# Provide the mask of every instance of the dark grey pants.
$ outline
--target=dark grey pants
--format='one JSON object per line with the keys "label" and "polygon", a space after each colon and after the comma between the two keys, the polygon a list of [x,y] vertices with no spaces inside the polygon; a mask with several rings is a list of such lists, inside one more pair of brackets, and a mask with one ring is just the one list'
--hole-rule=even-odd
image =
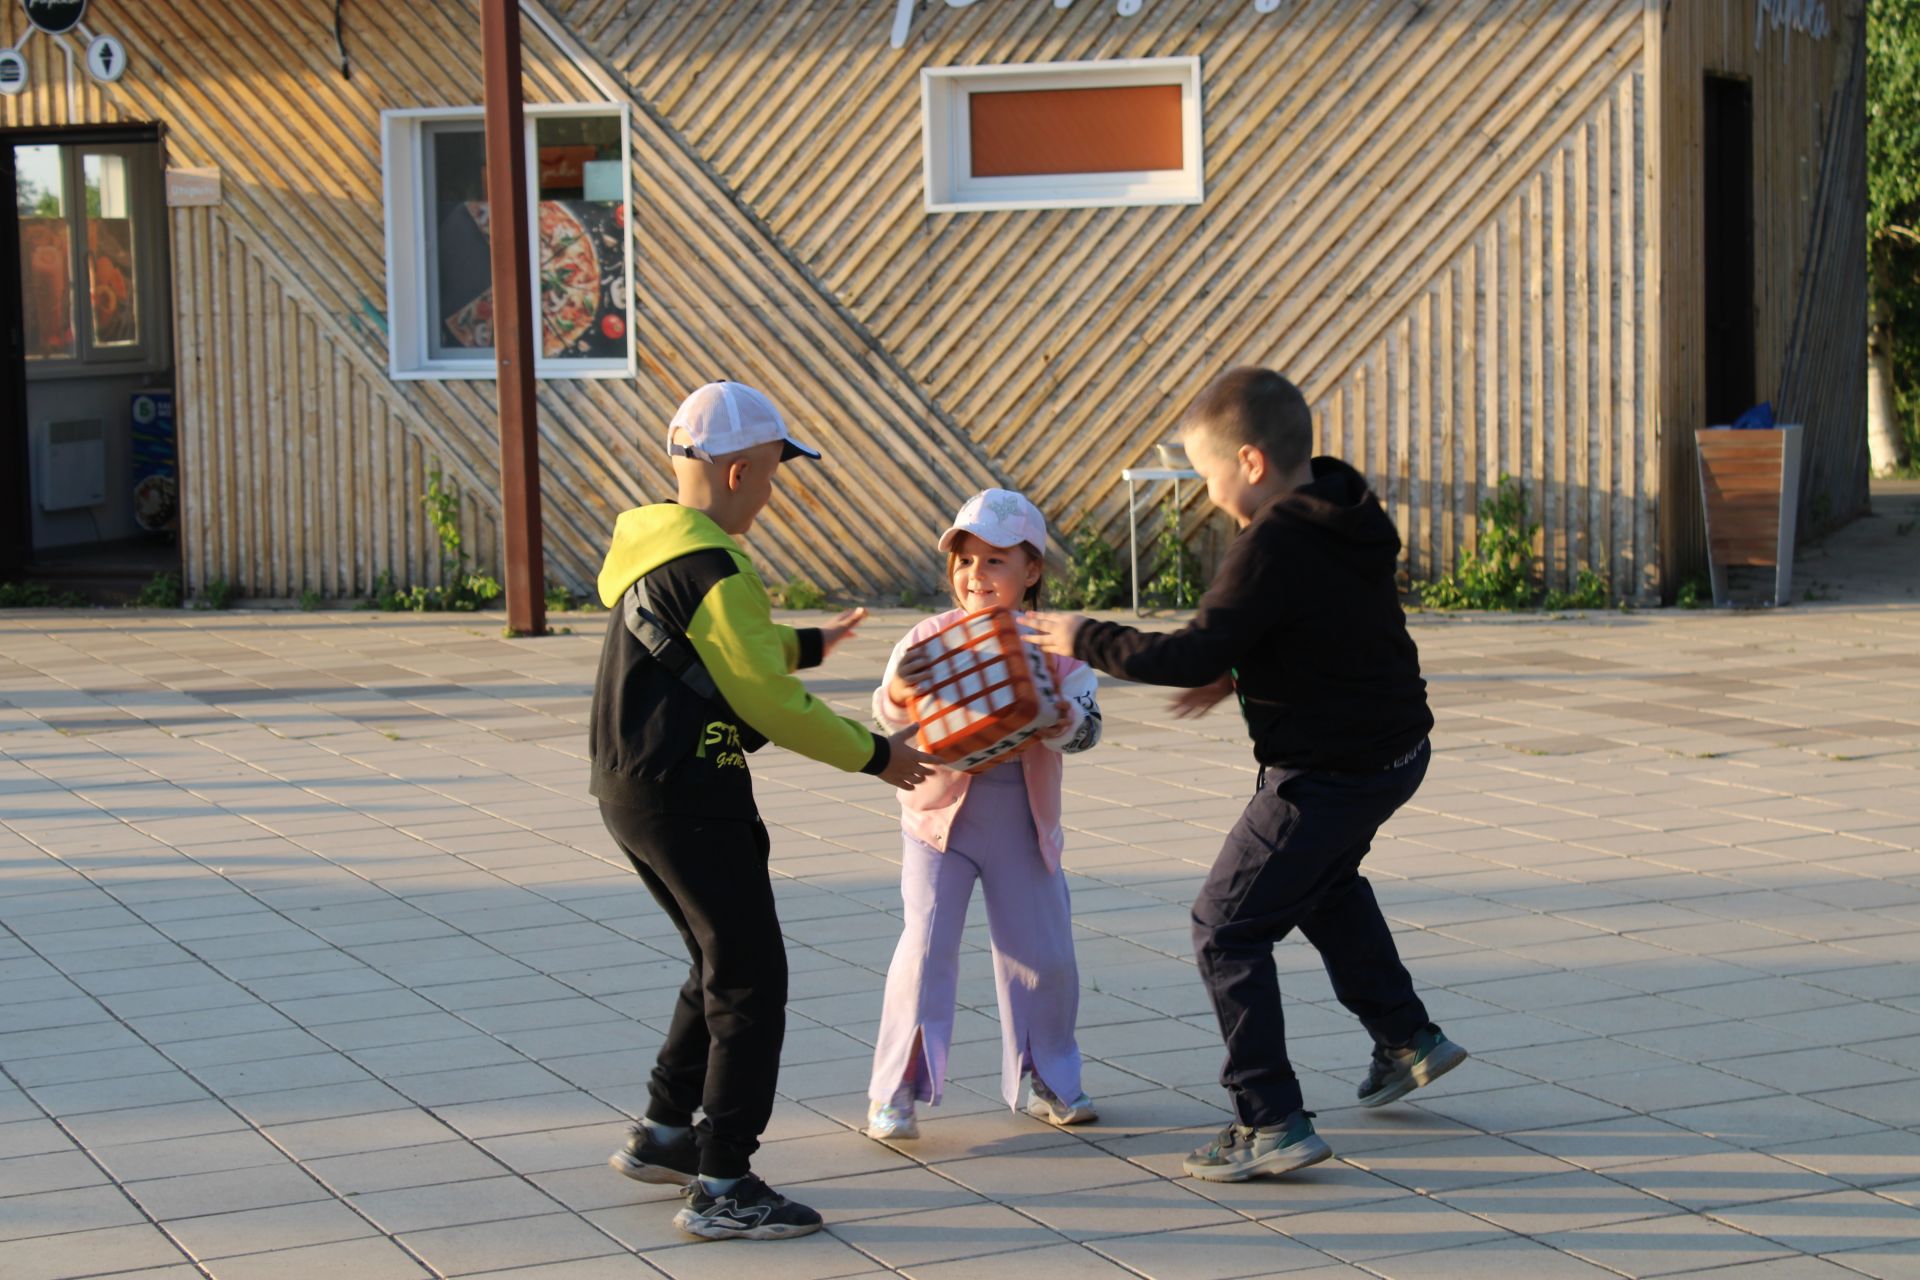
{"label": "dark grey pants", "polygon": [[1272,768],[1263,770],[1254,797],[1229,835],[1192,909],[1193,937],[1198,963],[1225,1040],[1227,1055],[1221,1078],[1242,1125],[1275,1126],[1304,1104],[1288,1055],[1273,946],[1297,927],[1320,952],[1337,997],[1382,1045],[1403,1045],[1429,1021],[1368,882],[1358,871],[1377,829],[1417,791],[1431,757],[1425,746],[1396,768],[1369,773],[1330,773]]}

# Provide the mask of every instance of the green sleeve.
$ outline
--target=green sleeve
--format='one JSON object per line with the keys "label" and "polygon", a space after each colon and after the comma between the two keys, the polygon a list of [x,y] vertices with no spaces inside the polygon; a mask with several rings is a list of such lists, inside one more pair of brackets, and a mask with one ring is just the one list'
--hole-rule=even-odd
{"label": "green sleeve", "polygon": [[840,715],[811,694],[791,672],[800,654],[799,638],[793,629],[773,623],[767,591],[756,574],[745,570],[722,579],[709,590],[692,616],[686,632],[723,698],[746,723],[774,743],[846,771],[860,771],[874,759],[877,739],[869,729]]}

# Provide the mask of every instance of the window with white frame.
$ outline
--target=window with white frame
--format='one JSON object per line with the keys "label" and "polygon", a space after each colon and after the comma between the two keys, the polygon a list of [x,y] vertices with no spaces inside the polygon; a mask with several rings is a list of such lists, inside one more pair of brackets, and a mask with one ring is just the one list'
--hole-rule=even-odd
{"label": "window with white frame", "polygon": [[15,147],[16,199],[20,226],[24,349],[29,377],[37,379],[162,369],[168,360],[160,308],[165,302],[160,279],[164,229],[149,212],[155,208],[160,177],[153,146],[136,144],[47,144]]}
{"label": "window with white frame", "polygon": [[1186,57],[1087,62],[927,68],[921,71],[925,201],[927,212],[1200,203],[1204,196],[1199,59]]}
{"label": "window with white frame", "polygon": [[[489,210],[483,112],[480,108],[392,110],[383,114],[390,372],[394,378],[490,378],[495,376]],[[529,221],[535,294],[536,374],[543,377],[617,377],[633,375],[628,116],[625,104],[528,106],[526,116]]]}

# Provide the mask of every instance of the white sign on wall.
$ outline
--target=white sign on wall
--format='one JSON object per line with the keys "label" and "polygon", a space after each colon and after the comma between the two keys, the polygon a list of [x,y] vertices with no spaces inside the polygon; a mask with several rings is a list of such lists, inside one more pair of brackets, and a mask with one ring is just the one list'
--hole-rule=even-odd
{"label": "white sign on wall", "polygon": [[1754,24],[1754,46],[1761,49],[1766,31],[1784,29],[1805,34],[1815,39],[1826,39],[1832,35],[1832,27],[1827,4],[1822,0],[1756,0]]}
{"label": "white sign on wall", "polygon": [[[896,0],[896,8],[891,37],[892,48],[902,48],[906,44],[917,4],[916,0]],[[1116,13],[1123,17],[1137,15],[1142,9],[1146,0],[1114,0]],[[1270,14],[1279,10],[1282,0],[1251,0],[1251,6],[1257,13]],[[949,8],[967,8],[979,0],[944,0]],[[1076,0],[1050,0],[1054,8],[1064,10],[1072,8]],[[1049,0],[1019,0],[1023,3],[1045,3]]]}
{"label": "white sign on wall", "polygon": [[125,69],[128,56],[120,40],[110,35],[101,35],[93,39],[87,49],[86,60],[90,72],[97,81],[104,83],[112,83],[119,80]]}
{"label": "white sign on wall", "polygon": [[172,208],[217,206],[221,203],[222,191],[221,171],[216,168],[168,168],[165,175],[165,197],[167,206]]}
{"label": "white sign on wall", "polygon": [[24,56],[14,49],[0,49],[0,95],[14,96],[24,92],[28,84],[28,65]]}

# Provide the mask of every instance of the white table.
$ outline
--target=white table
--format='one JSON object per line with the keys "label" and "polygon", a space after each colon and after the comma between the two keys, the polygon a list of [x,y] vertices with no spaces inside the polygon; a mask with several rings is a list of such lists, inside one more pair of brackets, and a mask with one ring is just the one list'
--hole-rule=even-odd
{"label": "white table", "polygon": [[[1181,468],[1125,468],[1121,474],[1128,487],[1129,545],[1133,611],[1137,617],[1141,615],[1137,534],[1136,483],[1171,481],[1173,485],[1173,499],[1177,511],[1180,503],[1180,481],[1185,480],[1196,480],[1200,478],[1198,471]],[[1181,573],[1181,562],[1176,560],[1176,573]]]}

